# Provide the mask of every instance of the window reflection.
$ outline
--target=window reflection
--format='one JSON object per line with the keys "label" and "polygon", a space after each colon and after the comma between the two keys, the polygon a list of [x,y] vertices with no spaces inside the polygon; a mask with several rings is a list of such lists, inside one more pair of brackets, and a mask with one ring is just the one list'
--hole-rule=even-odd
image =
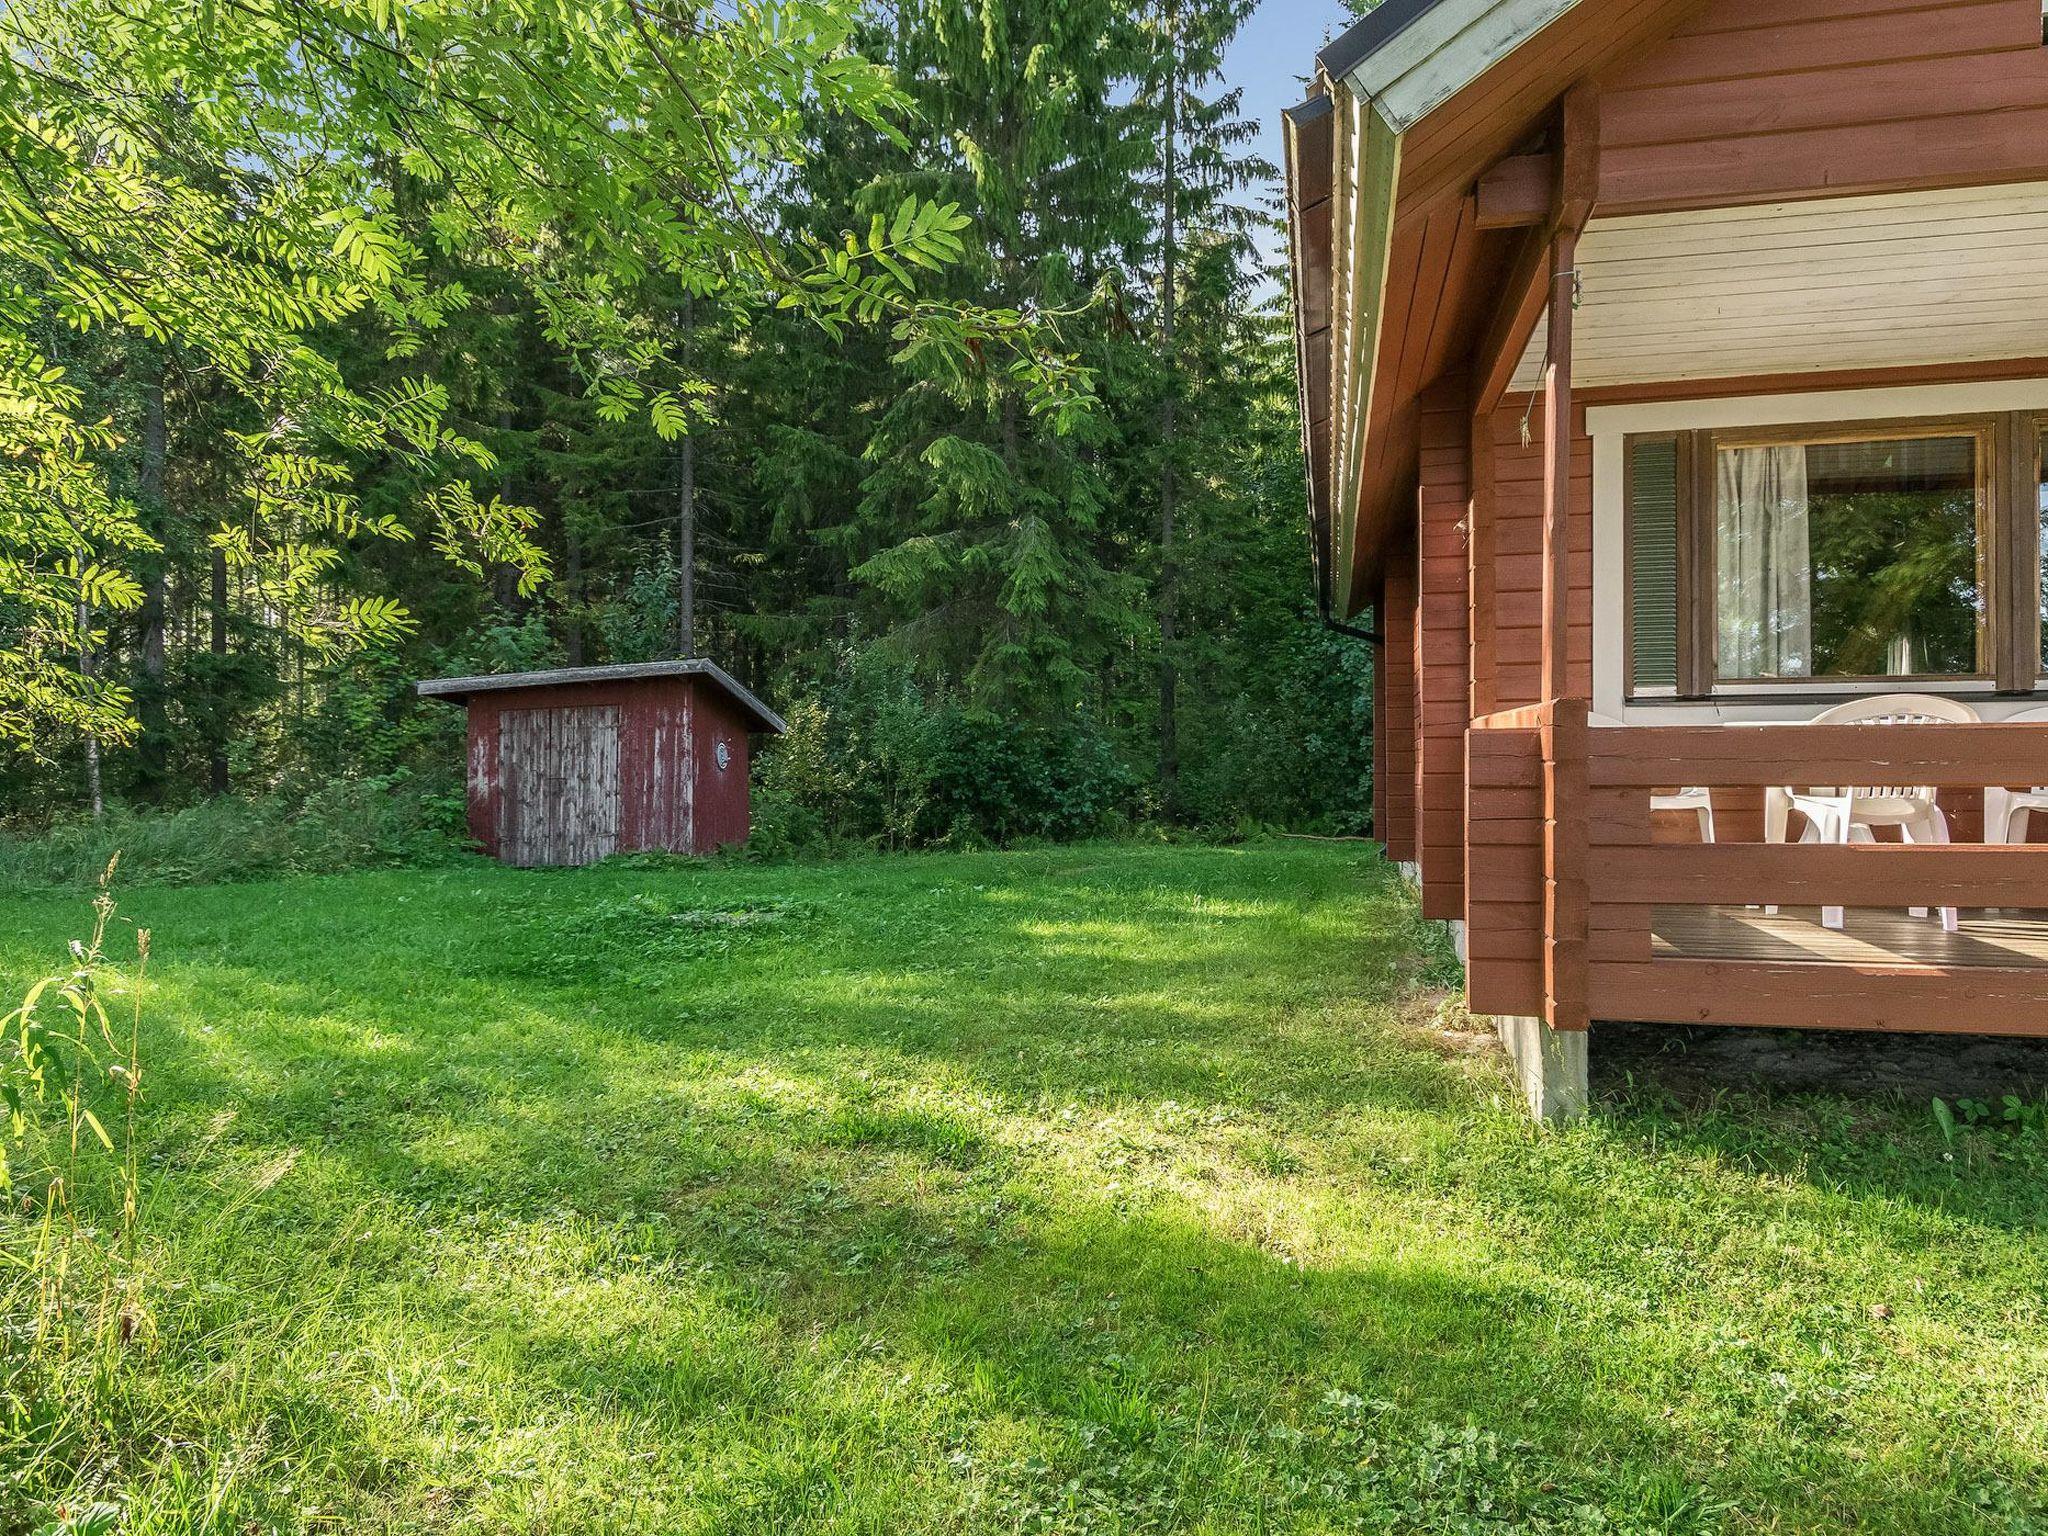
{"label": "window reflection", "polygon": [[1979,441],[1973,434],[1722,447],[1717,454],[1715,543],[1718,672],[1724,678],[1895,677],[1968,675],[1982,671]]}

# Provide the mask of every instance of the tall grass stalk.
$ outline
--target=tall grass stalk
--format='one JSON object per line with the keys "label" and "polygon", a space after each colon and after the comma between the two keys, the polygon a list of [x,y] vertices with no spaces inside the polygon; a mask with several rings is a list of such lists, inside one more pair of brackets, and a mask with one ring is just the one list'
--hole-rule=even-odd
{"label": "tall grass stalk", "polygon": [[70,965],[35,982],[0,1023],[0,1102],[6,1112],[6,1133],[0,1144],[0,1431],[0,1508],[14,1502],[8,1485],[30,1487],[52,1458],[70,1460],[94,1436],[125,1363],[149,1331],[140,1247],[140,1008],[150,946],[149,930],[137,928],[134,967],[126,972],[109,959],[106,946],[117,905],[110,891],[117,857],[101,874],[87,938],[70,941]]}

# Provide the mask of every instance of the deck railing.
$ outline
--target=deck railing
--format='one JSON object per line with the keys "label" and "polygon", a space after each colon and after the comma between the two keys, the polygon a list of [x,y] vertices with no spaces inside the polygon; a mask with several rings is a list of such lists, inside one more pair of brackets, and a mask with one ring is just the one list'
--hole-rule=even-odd
{"label": "deck railing", "polygon": [[2038,725],[1588,727],[1585,701],[1562,700],[1476,720],[1468,737],[1468,941],[1475,1012],[1541,1014],[1555,1029],[1583,1029],[1592,1018],[1729,1024],[2048,1034],[2048,970],[2040,967],[1694,958],[1654,953],[1653,924],[1659,907],[1714,906],[2048,908],[2048,846],[1657,842],[1649,801],[1654,792],[1698,785],[1736,797],[1774,787],[1831,784],[1928,785],[1967,796],[1988,786],[2048,784],[2048,730]]}

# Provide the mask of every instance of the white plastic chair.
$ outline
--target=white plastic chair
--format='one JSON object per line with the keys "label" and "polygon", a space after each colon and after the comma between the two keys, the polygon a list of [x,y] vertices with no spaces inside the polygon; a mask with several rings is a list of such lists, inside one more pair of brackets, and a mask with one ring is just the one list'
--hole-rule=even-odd
{"label": "white plastic chair", "polygon": [[[2030,815],[2035,812],[2048,813],[2048,786],[2016,791],[2003,787],[1987,787],[1984,793],[1984,842],[1993,844],[2022,843],[2028,840]],[[2048,706],[2023,711],[2007,718],[2011,723],[2048,722]]]}
{"label": "white plastic chair", "polygon": [[[1934,787],[1861,787],[1773,789],[1767,802],[1766,840],[1784,842],[1792,809],[1799,811],[1807,821],[1801,842],[1846,843],[1875,841],[1874,828],[1896,825],[1907,842],[1947,844],[1950,840],[1949,827]],[[1893,694],[1852,701],[1824,711],[1809,722],[1816,725],[1842,724],[1909,725],[1978,722],[1981,717],[1967,704],[1928,695]],[[1823,908],[1822,925],[1838,931],[1846,925],[1843,907],[1832,906]],[[1945,931],[1956,932],[1960,924],[1955,907],[1943,907],[1940,914]],[[1926,916],[1928,908],[1912,908],[1913,916]]]}
{"label": "white plastic chair", "polygon": [[[1671,793],[1653,794],[1650,798],[1650,809],[1654,812],[1663,811],[1686,812],[1694,814],[1698,821],[1702,842],[1711,844],[1716,840],[1711,792],[1707,787],[1682,787]],[[1599,728],[1626,728],[1624,721],[1596,712],[1589,712],[1589,724]]]}

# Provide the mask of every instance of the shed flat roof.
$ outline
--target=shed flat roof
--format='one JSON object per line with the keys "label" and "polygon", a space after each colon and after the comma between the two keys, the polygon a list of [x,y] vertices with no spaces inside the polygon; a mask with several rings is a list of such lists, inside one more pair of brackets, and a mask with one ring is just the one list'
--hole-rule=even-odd
{"label": "shed flat roof", "polygon": [[725,670],[704,657],[653,662],[540,670],[530,672],[431,679],[416,683],[419,696],[443,698],[459,704],[475,694],[526,688],[574,686],[595,683],[622,682],[701,676],[716,684],[747,711],[761,731],[782,734],[786,723]]}

